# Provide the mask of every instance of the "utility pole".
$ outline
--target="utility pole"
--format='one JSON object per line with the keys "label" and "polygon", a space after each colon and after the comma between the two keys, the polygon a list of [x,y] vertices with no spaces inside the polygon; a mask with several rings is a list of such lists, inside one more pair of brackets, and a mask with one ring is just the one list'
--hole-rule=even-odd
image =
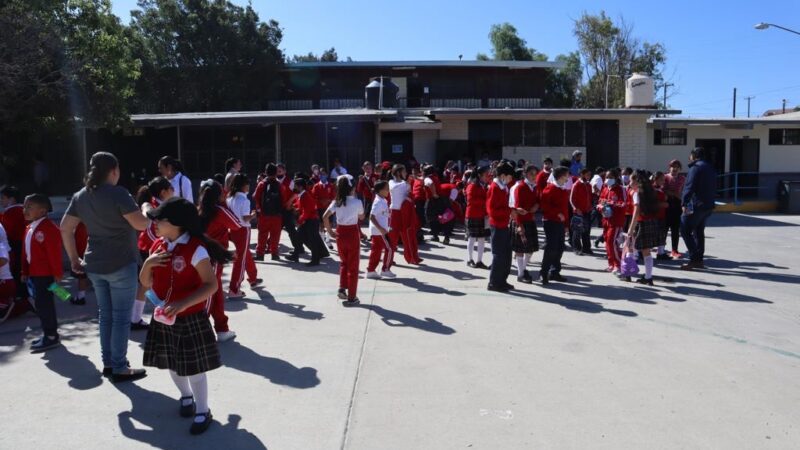
{"label": "utility pole", "polygon": [[736,116],[736,102],[737,92],[737,88],[734,87],[733,92],[733,118],[737,117]]}
{"label": "utility pole", "polygon": [[747,100],[747,116],[749,119],[750,115],[750,106],[751,100],[755,98],[755,96],[748,96],[744,98]]}
{"label": "utility pole", "polygon": [[786,104],[787,100],[785,99],[783,99],[782,102],[782,114],[785,114],[786,112]]}
{"label": "utility pole", "polygon": [[667,88],[675,85],[671,83],[664,83],[663,88],[663,105],[664,109],[667,109]]}

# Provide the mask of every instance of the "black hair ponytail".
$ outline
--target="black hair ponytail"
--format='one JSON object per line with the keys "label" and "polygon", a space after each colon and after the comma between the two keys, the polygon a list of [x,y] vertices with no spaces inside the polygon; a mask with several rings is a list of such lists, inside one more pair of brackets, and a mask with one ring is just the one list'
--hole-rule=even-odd
{"label": "black hair ponytail", "polygon": [[212,263],[220,264],[224,264],[233,260],[233,253],[226,250],[216,241],[208,237],[205,233],[205,229],[203,226],[199,215],[192,215],[194,216],[189,218],[189,224],[183,227],[185,232],[189,234],[189,236],[199,239],[207,250],[210,259]]}
{"label": "black hair ponytail", "polygon": [[118,160],[113,154],[106,152],[98,152],[93,154],[90,160],[89,170],[85,180],[85,187],[90,191],[96,189],[107,181],[111,172],[119,166]]}
{"label": "black hair ponytail", "polygon": [[198,210],[201,224],[204,230],[206,230],[218,212],[219,199],[222,194],[222,186],[217,182],[213,180],[205,180],[201,185]]}
{"label": "black hair ponytail", "polygon": [[655,215],[659,210],[659,205],[657,195],[649,179],[644,171],[637,171],[636,175],[638,187],[638,197],[640,210],[643,215]]}
{"label": "black hair ponytail", "polygon": [[338,207],[346,206],[346,199],[350,194],[352,190],[352,187],[350,178],[346,176],[341,176],[337,179],[336,186],[336,192],[335,205]]}

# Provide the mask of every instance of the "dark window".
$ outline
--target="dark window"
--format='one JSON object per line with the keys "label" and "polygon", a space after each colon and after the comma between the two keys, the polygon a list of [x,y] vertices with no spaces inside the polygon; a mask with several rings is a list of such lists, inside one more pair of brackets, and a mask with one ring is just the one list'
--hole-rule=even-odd
{"label": "dark window", "polygon": [[523,139],[523,121],[517,121],[507,120],[503,122],[503,146],[522,146],[524,142]]}
{"label": "dark window", "polygon": [[665,129],[654,129],[654,145],[687,145],[687,129],[683,128],[669,128]]}
{"label": "dark window", "polygon": [[544,121],[524,121],[524,142],[526,146],[537,147],[545,146],[544,135]]}
{"label": "dark window", "polygon": [[795,129],[769,129],[769,145],[800,145],[800,128]]}
{"label": "dark window", "polygon": [[564,121],[546,121],[546,142],[548,147],[559,147],[564,146]]}
{"label": "dark window", "polygon": [[565,121],[565,146],[584,146],[584,140],[583,121]]}

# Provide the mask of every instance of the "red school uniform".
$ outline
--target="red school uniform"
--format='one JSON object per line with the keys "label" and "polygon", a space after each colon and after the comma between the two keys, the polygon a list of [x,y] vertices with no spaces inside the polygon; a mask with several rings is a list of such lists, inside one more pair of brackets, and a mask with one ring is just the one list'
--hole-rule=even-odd
{"label": "red school uniform", "polygon": [[[184,243],[180,243],[181,238],[171,251],[170,262],[161,267],[153,267],[152,272],[153,283],[152,288],[156,295],[167,304],[180,301],[186,298],[202,285],[202,281],[198,272],[192,263],[193,258],[198,248],[203,248],[201,240],[190,237]],[[190,307],[178,314],[179,318],[204,311],[210,301],[210,297],[206,302],[201,302]],[[167,251],[168,245],[166,240],[162,237],[155,241],[151,250],[151,254],[159,250]]]}
{"label": "red school uniform", "polygon": [[603,204],[604,202],[608,204],[612,207],[612,216],[608,218],[604,217],[602,221],[604,227],[622,227],[625,223],[625,205],[624,192],[621,186],[616,185],[610,188],[605,185],[601,193],[598,208],[602,213]]}
{"label": "red school uniform", "polygon": [[357,183],[356,188],[356,192],[364,201],[368,202],[372,202],[374,199],[375,193],[374,195],[373,189],[375,184],[379,179],[377,174],[373,173],[373,174],[369,176],[365,175],[360,176]]}
{"label": "red school uniform", "polygon": [[538,190],[541,194],[547,186],[548,182],[551,172],[545,171],[544,169],[538,173],[535,182]]}
{"label": "red school uniform", "polygon": [[[139,233],[137,248],[142,252],[148,252],[152,246],[153,242],[159,237],[156,234],[156,221],[151,221],[147,228]],[[161,202],[158,199],[154,198],[150,201],[151,206],[154,208],[158,207]]]}
{"label": "red school uniform", "polygon": [[311,190],[311,194],[316,198],[317,210],[326,210],[330,204],[335,199],[336,193],[336,187],[333,183],[327,182],[324,183],[320,181],[321,182],[316,183]]}
{"label": "red school uniform", "polygon": [[62,254],[62,241],[59,227],[51,220],[45,217],[39,222],[34,221],[25,228],[25,241],[22,247],[22,256],[21,275],[32,277],[51,277],[59,278],[63,277]]}
{"label": "red school uniform", "polygon": [[465,188],[467,205],[465,215],[467,219],[482,219],[486,217],[487,195],[487,189],[481,182],[472,182]]}
{"label": "red school uniform", "polygon": [[507,186],[500,186],[498,181],[493,181],[488,190],[486,203],[486,207],[490,225],[499,229],[504,229],[508,228],[511,211],[509,204],[509,190]]}
{"label": "red school uniform", "polygon": [[570,193],[569,201],[573,211],[580,210],[582,214],[590,213],[592,202],[592,187],[590,183],[581,180],[574,183]]}
{"label": "red school uniform", "polygon": [[[514,196],[512,200],[515,207],[529,210],[540,203],[539,192],[535,185],[529,183],[525,180],[520,180],[513,194]],[[524,214],[517,214],[516,223],[525,223],[534,221],[534,214],[530,213]]]}
{"label": "red school uniform", "polygon": [[317,201],[313,194],[307,190],[305,190],[299,194],[295,202],[295,206],[299,213],[297,221],[298,226],[303,225],[308,220],[312,220],[319,219],[319,214],[317,208]]}
{"label": "red school uniform", "polygon": [[20,242],[24,240],[26,229],[26,221],[23,212],[23,208],[21,204],[14,204],[7,207],[0,218],[0,222],[6,230],[7,236],[9,241],[15,241]]}
{"label": "red school uniform", "polygon": [[[569,216],[569,198],[570,192],[561,188],[555,184],[549,183],[545,188],[541,195],[541,205],[543,216],[543,220],[548,221],[566,223]],[[558,216],[562,213],[563,219]]]}
{"label": "red school uniform", "polygon": [[425,201],[425,193],[424,184],[423,180],[409,176],[410,183],[412,188],[412,197],[415,202],[421,201]]}
{"label": "red school uniform", "polygon": [[242,228],[241,223],[227,206],[217,205],[217,211],[210,223],[207,225],[206,233],[209,237],[219,243],[223,248],[227,249],[228,247],[231,232],[236,231]]}

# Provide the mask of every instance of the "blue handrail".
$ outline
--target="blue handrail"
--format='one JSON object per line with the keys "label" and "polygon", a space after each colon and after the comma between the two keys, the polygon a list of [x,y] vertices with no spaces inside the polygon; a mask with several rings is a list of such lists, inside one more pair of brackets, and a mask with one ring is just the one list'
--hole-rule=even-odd
{"label": "blue handrail", "polygon": [[764,175],[760,172],[729,172],[727,173],[717,175],[717,180],[724,180],[729,177],[733,177],[733,186],[725,188],[718,189],[716,193],[721,194],[726,192],[733,191],[734,200],[734,204],[740,204],[739,197],[739,192],[741,189],[756,190],[761,190],[769,187],[767,186],[739,186],[739,179],[740,175]]}

